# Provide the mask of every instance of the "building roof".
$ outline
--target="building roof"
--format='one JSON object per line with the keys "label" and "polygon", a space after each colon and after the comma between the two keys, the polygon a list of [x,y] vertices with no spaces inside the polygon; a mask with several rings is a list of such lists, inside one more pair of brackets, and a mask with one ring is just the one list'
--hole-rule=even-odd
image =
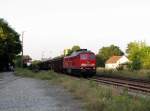
{"label": "building roof", "polygon": [[113,56],[109,58],[106,62],[106,64],[116,63],[122,56]]}
{"label": "building roof", "polygon": [[25,60],[32,60],[32,58],[28,55],[24,55],[23,58]]}

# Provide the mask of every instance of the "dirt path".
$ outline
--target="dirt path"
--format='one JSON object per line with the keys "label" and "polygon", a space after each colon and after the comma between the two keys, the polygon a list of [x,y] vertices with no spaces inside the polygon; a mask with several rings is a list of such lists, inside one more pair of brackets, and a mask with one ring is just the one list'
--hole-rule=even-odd
{"label": "dirt path", "polygon": [[8,72],[6,73],[0,73],[1,78],[0,79],[0,111],[80,111],[82,110],[81,105],[79,101],[74,99],[74,98],[69,92],[65,91],[62,87],[58,86],[51,85],[44,81],[40,80],[31,79],[27,78],[22,78],[14,76],[13,73]]}

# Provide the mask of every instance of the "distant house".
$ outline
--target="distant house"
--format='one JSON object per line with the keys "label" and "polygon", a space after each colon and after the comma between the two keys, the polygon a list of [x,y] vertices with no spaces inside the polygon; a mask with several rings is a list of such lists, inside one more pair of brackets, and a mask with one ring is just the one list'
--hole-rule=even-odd
{"label": "distant house", "polygon": [[24,55],[23,58],[23,63],[25,67],[28,66],[30,66],[32,61],[32,58],[28,55]]}
{"label": "distant house", "polygon": [[105,66],[106,69],[116,69],[120,66],[129,62],[129,59],[125,56],[113,56],[111,57],[106,61]]}

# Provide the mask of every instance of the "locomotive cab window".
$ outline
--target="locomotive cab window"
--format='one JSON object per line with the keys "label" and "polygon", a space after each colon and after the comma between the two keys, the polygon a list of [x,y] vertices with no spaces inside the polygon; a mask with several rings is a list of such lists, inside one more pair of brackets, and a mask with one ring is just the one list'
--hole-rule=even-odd
{"label": "locomotive cab window", "polygon": [[89,57],[89,59],[94,60],[95,59],[95,55],[93,54],[92,53]]}
{"label": "locomotive cab window", "polygon": [[80,57],[80,59],[84,60],[88,59],[86,54],[81,54]]}

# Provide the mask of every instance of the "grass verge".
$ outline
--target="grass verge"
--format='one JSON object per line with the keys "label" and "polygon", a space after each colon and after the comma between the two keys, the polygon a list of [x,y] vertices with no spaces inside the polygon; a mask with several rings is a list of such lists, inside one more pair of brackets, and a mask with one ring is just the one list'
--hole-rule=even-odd
{"label": "grass verge", "polygon": [[136,71],[122,70],[119,71],[115,70],[117,71],[107,70],[103,68],[97,68],[97,71],[98,75],[106,76],[111,77],[120,77],[129,78],[146,80],[150,81],[150,70],[140,70]]}
{"label": "grass verge", "polygon": [[96,83],[92,81],[90,81],[83,79],[75,78],[64,75],[58,74],[54,72],[50,71],[42,72],[38,72],[36,73],[29,70],[23,69],[17,69],[15,72],[17,76],[28,77],[40,79],[45,80],[49,80],[50,83],[61,85],[68,90],[77,97],[77,98],[82,100],[84,104],[87,111],[150,111],[150,97],[142,97],[127,95],[129,94],[125,91],[122,93],[121,93],[117,90],[112,89],[114,88],[103,87],[105,86],[100,86]]}

